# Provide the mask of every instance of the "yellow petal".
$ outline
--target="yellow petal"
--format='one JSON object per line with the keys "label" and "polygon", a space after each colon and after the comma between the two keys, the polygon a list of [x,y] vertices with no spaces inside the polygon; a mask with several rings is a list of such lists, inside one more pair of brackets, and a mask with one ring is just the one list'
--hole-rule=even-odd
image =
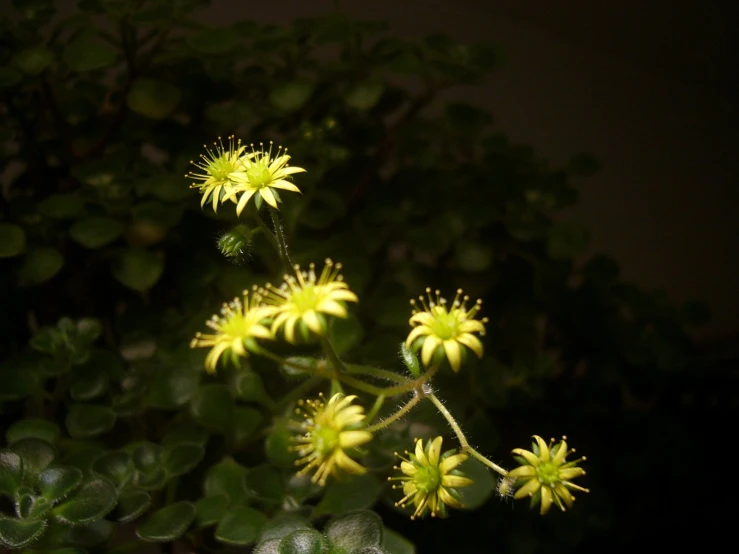
{"label": "yellow petal", "polygon": [[434,324],[435,319],[430,313],[426,312],[418,312],[420,313],[413,314],[409,320],[410,325],[418,324],[430,326]]}
{"label": "yellow petal", "polygon": [[439,461],[443,439],[439,436],[434,439],[431,443],[428,453],[428,461],[431,466],[436,467],[439,465]]}
{"label": "yellow petal", "polygon": [[485,329],[484,325],[480,321],[476,320],[468,320],[461,323],[457,326],[457,330],[461,333],[471,333],[473,332],[484,333]]}
{"label": "yellow petal", "polygon": [[555,494],[565,503],[568,508],[572,508],[574,498],[567,488],[561,483],[557,483],[554,490]]}
{"label": "yellow petal", "polygon": [[508,472],[508,477],[512,478],[531,477],[536,476],[536,469],[531,466],[527,465],[525,466],[521,466],[514,469]]}
{"label": "yellow petal", "polygon": [[237,205],[236,210],[237,215],[240,215],[243,210],[246,206],[250,198],[254,195],[255,191],[250,189],[243,192],[241,196]]}
{"label": "yellow petal", "polygon": [[422,348],[422,361],[424,366],[428,367],[432,359],[433,355],[437,348],[441,343],[439,339],[433,335],[428,335],[424,341]]}
{"label": "yellow petal", "polygon": [[580,476],[585,475],[585,471],[581,468],[577,467],[572,468],[560,469],[559,474],[560,479],[565,480],[570,480]]}
{"label": "yellow petal", "polygon": [[253,325],[249,330],[249,334],[254,337],[258,338],[271,339],[272,335],[270,331],[265,327],[261,325]]}
{"label": "yellow petal", "polygon": [[358,302],[358,298],[356,294],[349,290],[335,290],[330,292],[330,299],[337,301],[343,301]]}
{"label": "yellow petal", "polygon": [[445,504],[451,507],[458,509],[463,509],[465,506],[461,502],[456,499],[444,488],[439,488],[438,493],[439,499]]}
{"label": "yellow petal", "polygon": [[468,459],[469,456],[467,454],[460,453],[448,457],[441,461],[439,465],[439,469],[442,474],[446,474],[455,468]]}
{"label": "yellow petal", "polygon": [[226,343],[217,344],[211,349],[206,357],[205,363],[205,367],[209,372],[214,373],[216,370],[217,363],[219,359],[223,352],[229,348],[229,345]]}
{"label": "yellow petal", "polygon": [[542,486],[541,491],[541,503],[540,514],[545,515],[548,511],[552,503],[552,489],[548,486]]}
{"label": "yellow petal", "polygon": [[456,340],[452,339],[447,340],[443,341],[444,350],[452,368],[456,372],[458,372],[461,366],[461,350],[459,344]]}
{"label": "yellow petal", "polygon": [[281,168],[288,162],[291,157],[288,155],[283,155],[274,159],[269,166],[268,170],[269,168],[270,173],[274,173]]}
{"label": "yellow petal", "polygon": [[441,480],[442,486],[452,488],[459,488],[463,487],[468,486],[475,482],[471,479],[463,476],[453,475],[444,475]]}
{"label": "yellow petal", "polygon": [[568,446],[565,440],[562,440],[559,444],[552,460],[555,465],[558,466],[562,465],[564,463],[566,454],[567,454],[567,450]]}
{"label": "yellow petal", "polygon": [[539,448],[539,457],[542,462],[546,462],[550,461],[550,452],[547,444],[538,434],[533,436]]}
{"label": "yellow petal", "polygon": [[335,453],[335,461],[337,466],[349,473],[360,475],[366,473],[367,470],[361,465],[357,462],[349,457],[343,450],[337,450]]}
{"label": "yellow petal", "polygon": [[220,197],[220,191],[222,187],[221,186],[217,186],[213,189],[212,196],[213,206],[214,212],[217,211],[217,208]]}
{"label": "yellow petal", "polygon": [[302,320],[308,327],[312,331],[317,334],[321,335],[323,330],[321,324],[321,323],[314,310],[309,310],[302,315]]}
{"label": "yellow petal", "polygon": [[284,329],[285,338],[289,343],[293,344],[296,342],[295,337],[295,326],[298,320],[297,316],[289,316],[285,322]]}
{"label": "yellow petal", "polygon": [[456,337],[457,341],[471,350],[480,358],[483,356],[483,348],[482,344],[478,338],[468,333],[464,333]]}
{"label": "yellow petal", "polygon": [[400,469],[405,475],[412,476],[416,474],[417,470],[416,466],[409,462],[402,461],[400,465]]}
{"label": "yellow petal", "polygon": [[517,499],[521,499],[534,494],[541,487],[541,483],[536,478],[530,479],[527,483],[517,490],[514,496]]}
{"label": "yellow petal", "polygon": [[241,171],[233,172],[228,174],[228,179],[235,182],[240,183],[248,183],[249,179],[246,173]]}
{"label": "yellow petal", "polygon": [[415,448],[415,455],[421,465],[428,465],[428,460],[425,454],[422,440],[417,440]]}
{"label": "yellow petal", "polygon": [[281,178],[288,175],[306,172],[304,168],[293,166],[287,166],[289,167],[284,167],[278,170],[274,174],[274,178]]}
{"label": "yellow petal", "polygon": [[419,325],[421,326],[414,327],[409,334],[406,340],[406,346],[410,347],[417,338],[421,336],[431,334],[431,329],[424,325]]}
{"label": "yellow petal", "polygon": [[292,183],[288,181],[284,180],[278,180],[271,182],[270,187],[301,193],[300,189]]}
{"label": "yellow petal", "polygon": [[272,207],[277,209],[278,208],[276,200],[271,190],[267,187],[263,187],[259,191],[263,199]]}
{"label": "yellow petal", "polygon": [[535,467],[539,466],[540,462],[539,458],[533,453],[524,449],[518,448],[512,449],[512,453],[518,455],[522,457],[530,464]]}
{"label": "yellow petal", "polygon": [[352,448],[368,442],[372,440],[372,435],[369,431],[356,430],[354,431],[344,431],[339,434],[339,444],[341,448]]}
{"label": "yellow petal", "polygon": [[346,318],[348,315],[346,308],[337,302],[331,299],[327,299],[319,303],[317,307],[317,311],[333,315],[342,318]]}

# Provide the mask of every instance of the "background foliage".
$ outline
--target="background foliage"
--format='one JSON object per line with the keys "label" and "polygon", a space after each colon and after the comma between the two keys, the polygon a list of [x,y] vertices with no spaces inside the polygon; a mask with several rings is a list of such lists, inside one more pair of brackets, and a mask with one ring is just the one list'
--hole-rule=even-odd
{"label": "background foliage", "polygon": [[[602,255],[574,264],[587,246],[587,231],[556,214],[578,200],[572,179],[598,170],[589,155],[575,155],[566,166],[553,165],[495,129],[491,115],[465,103],[433,103],[450,87],[476,84],[500,63],[498,50],[486,44],[463,44],[440,34],[415,43],[393,36],[382,23],[351,21],[338,14],[281,27],[243,20],[215,30],[200,23],[192,11],[208,2],[193,0],[81,0],[72,16],[58,17],[51,0],[13,0],[15,15],[0,22],[0,168],[5,172],[0,217],[0,408],[7,449],[0,456],[0,542],[50,552],[106,551],[137,536],[168,549],[175,538],[202,553],[290,537],[288,541],[358,552],[340,537],[368,533],[365,543],[395,553],[441,551],[584,552],[627,544],[698,512],[672,512],[685,493],[670,484],[690,480],[695,439],[686,428],[702,400],[680,396],[701,380],[691,372],[700,360],[683,327],[705,320],[705,309],[695,302],[676,308],[660,292],[646,292],[620,280],[617,263]],[[302,196],[294,195],[281,206],[295,261],[306,264],[329,256],[344,263],[346,280],[361,297],[353,318],[331,329],[336,348],[351,361],[399,368],[398,345],[407,335],[408,300],[429,285],[482,297],[489,323],[485,357],[437,384],[479,449],[500,458],[514,446],[525,446],[531,432],[556,437],[564,431],[588,458],[590,497],[580,499],[574,512],[545,519],[492,498],[494,478],[470,463],[479,483],[466,499],[472,510],[445,521],[411,522],[391,504],[396,498],[375,473],[321,491],[293,475],[283,399],[303,377],[263,361],[211,377],[203,373],[203,353],[189,350],[188,340],[221,303],[252,284],[275,279],[280,265],[260,236],[240,264],[223,259],[215,249],[218,236],[237,222],[231,208],[201,211],[184,175],[204,144],[233,133],[249,142],[276,140],[309,172],[301,177]],[[442,419],[421,409],[375,440],[370,464],[381,476],[392,463],[388,452],[407,448],[412,437],[448,433]],[[368,508],[373,508],[396,533],[385,530]]]}

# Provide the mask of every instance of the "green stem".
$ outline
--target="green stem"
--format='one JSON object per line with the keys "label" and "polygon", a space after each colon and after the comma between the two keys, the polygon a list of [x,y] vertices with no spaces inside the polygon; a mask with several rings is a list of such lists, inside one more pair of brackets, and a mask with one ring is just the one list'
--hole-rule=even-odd
{"label": "green stem", "polygon": [[490,461],[484,456],[471,447],[460,427],[452,415],[438,398],[432,392],[427,396],[449,423],[457,437],[460,443],[462,451],[464,451],[501,475],[505,477],[508,473],[505,469]]}
{"label": "green stem", "polygon": [[293,265],[289,255],[285,233],[281,223],[279,219],[278,212],[275,208],[269,207],[269,211],[274,229],[274,234],[278,247],[278,253],[283,264],[285,271],[289,272]]}
{"label": "green stem", "polygon": [[286,409],[286,408],[302,398],[311,390],[317,386],[322,380],[322,378],[318,376],[312,376],[305,380],[278,401],[275,405],[273,410],[275,413],[279,413]]}
{"label": "green stem", "polygon": [[272,246],[279,254],[280,250],[277,240],[271,231],[264,222],[261,216],[257,212],[256,217],[257,224],[259,228],[267,238]]}
{"label": "green stem", "polygon": [[377,414],[381,408],[383,404],[385,399],[384,395],[378,395],[372,407],[369,412],[367,412],[365,420],[369,424],[372,420]]}
{"label": "green stem", "polygon": [[346,373],[348,372],[348,370],[335,351],[329,340],[326,336],[320,335],[319,339],[321,343],[322,349],[337,372]]}
{"label": "green stem", "polygon": [[395,372],[367,366],[349,364],[345,364],[346,371],[350,374],[362,375],[403,383],[411,382],[411,380]]}
{"label": "green stem", "polygon": [[395,413],[374,425],[369,426],[364,429],[370,432],[374,432],[387,427],[404,416],[419,403],[424,396],[420,394],[416,394]]}

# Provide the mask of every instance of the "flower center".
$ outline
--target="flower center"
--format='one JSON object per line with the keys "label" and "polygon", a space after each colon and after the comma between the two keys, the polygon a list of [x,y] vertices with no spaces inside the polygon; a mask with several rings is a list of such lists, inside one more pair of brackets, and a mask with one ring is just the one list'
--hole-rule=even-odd
{"label": "flower center", "polygon": [[543,462],[538,466],[536,471],[540,481],[545,484],[549,485],[558,483],[560,481],[559,474],[559,468],[554,463],[550,462]]}
{"label": "flower center", "polygon": [[293,292],[291,296],[292,301],[296,310],[302,313],[316,308],[319,298],[319,292],[316,286],[307,283],[305,286]]}
{"label": "flower center", "polygon": [[428,494],[434,492],[439,488],[441,481],[441,473],[437,467],[427,466],[420,466],[414,476],[414,482],[418,490],[424,494]]}
{"label": "flower center", "polygon": [[457,319],[453,315],[440,310],[435,314],[435,319],[432,325],[433,334],[442,340],[446,340],[452,338],[456,335],[458,323]]}
{"label": "flower center", "polygon": [[214,179],[219,180],[223,180],[227,179],[229,174],[235,171],[234,165],[225,153],[209,162],[207,170]]}
{"label": "flower center", "polygon": [[320,455],[325,456],[333,452],[339,444],[339,431],[333,427],[325,426],[317,426],[312,433],[312,443],[314,448]]}
{"label": "flower center", "polygon": [[251,185],[258,187],[263,187],[272,181],[272,175],[267,165],[262,160],[252,165],[247,171],[247,176]]}

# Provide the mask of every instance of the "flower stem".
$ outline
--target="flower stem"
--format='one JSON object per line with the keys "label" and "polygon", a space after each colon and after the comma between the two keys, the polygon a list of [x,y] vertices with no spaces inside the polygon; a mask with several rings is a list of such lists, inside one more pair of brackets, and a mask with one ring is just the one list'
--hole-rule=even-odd
{"label": "flower stem", "polygon": [[319,337],[324,352],[328,358],[335,370],[340,373],[347,373],[347,369],[343,362],[340,359],[327,337],[321,334]]}
{"label": "flower stem", "polygon": [[365,428],[366,431],[373,432],[380,430],[387,427],[404,416],[419,403],[424,396],[420,394],[415,394],[412,398],[397,411],[388,417],[374,425],[371,425]]}
{"label": "flower stem", "polygon": [[365,420],[368,423],[372,421],[377,414],[381,408],[383,404],[385,399],[384,395],[378,395],[372,407],[369,412],[367,412]]}
{"label": "flower stem", "polygon": [[274,234],[278,247],[278,253],[283,264],[285,271],[289,272],[293,264],[288,253],[288,250],[286,238],[282,225],[279,219],[278,212],[275,208],[269,207],[269,211],[274,229]]}
{"label": "flower stem", "polygon": [[259,213],[257,213],[256,216],[257,225],[264,235],[265,235],[272,246],[279,254],[280,252],[280,247],[275,236],[272,232],[267,226]]}
{"label": "flower stem", "polygon": [[429,393],[427,396],[449,423],[457,437],[460,443],[462,451],[469,453],[473,457],[501,475],[505,477],[508,473],[505,469],[490,461],[484,456],[471,447],[460,427],[452,415],[443,404],[433,393]]}
{"label": "flower stem", "polygon": [[318,385],[322,380],[322,378],[318,376],[311,376],[294,388],[276,403],[273,410],[275,413],[279,413],[298,400],[304,397],[307,393]]}
{"label": "flower stem", "polygon": [[358,375],[364,375],[381,379],[403,383],[411,382],[411,380],[395,372],[367,366],[349,364],[345,364],[345,366],[347,373]]}

